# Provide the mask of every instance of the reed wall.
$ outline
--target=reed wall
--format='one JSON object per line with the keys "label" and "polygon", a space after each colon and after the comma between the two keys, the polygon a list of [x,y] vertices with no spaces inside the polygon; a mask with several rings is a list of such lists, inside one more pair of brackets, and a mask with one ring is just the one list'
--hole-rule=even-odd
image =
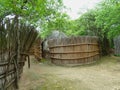
{"label": "reed wall", "polygon": [[53,63],[60,65],[73,64],[73,65],[78,64],[85,64],[92,63],[97,60],[99,59],[99,51],[98,38],[93,36],[83,36],[79,37],[73,37],[69,38],[55,39],[49,40],[49,47],[50,51],[52,64]]}

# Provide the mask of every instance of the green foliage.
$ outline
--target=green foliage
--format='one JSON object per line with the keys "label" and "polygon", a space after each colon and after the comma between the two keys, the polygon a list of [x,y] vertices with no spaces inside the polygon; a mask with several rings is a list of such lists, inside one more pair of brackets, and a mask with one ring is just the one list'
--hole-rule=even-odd
{"label": "green foliage", "polygon": [[120,54],[116,55],[116,53],[114,56],[120,57]]}
{"label": "green foliage", "polygon": [[1,10],[4,14],[7,12],[9,12],[6,14],[10,15],[8,14],[13,14],[21,16],[28,19],[34,19],[38,18],[36,19],[40,18],[41,19],[54,13],[55,13],[55,11],[59,10],[62,5],[62,4],[61,0],[0,0],[0,4]]}
{"label": "green foliage", "polygon": [[95,35],[100,37],[101,38],[108,37],[106,38],[111,39],[118,35],[120,35],[120,12],[119,14],[120,8],[120,1],[118,0],[105,0],[103,1],[99,4],[98,4],[96,8],[92,10],[89,10],[78,18],[77,20],[69,20],[69,18],[66,24],[65,22],[66,29],[64,29],[65,33],[67,33],[69,35]]}
{"label": "green foliage", "polygon": [[[22,18],[22,20],[21,18],[22,22],[26,23],[26,22],[32,25],[34,25],[34,27],[38,27],[38,25],[40,29],[45,31],[42,32],[48,32],[48,30],[46,30],[46,28],[51,28],[49,27],[48,27],[48,23],[51,22],[55,21],[57,15],[58,16],[59,18],[60,14],[59,17],[58,15],[61,11],[62,8],[64,8],[62,1],[63,0],[0,0],[0,9],[1,7],[0,17],[3,18],[8,15],[17,15],[17,16]],[[42,35],[45,36],[47,35]]]}
{"label": "green foliage", "polygon": [[91,10],[92,11],[89,11],[81,16],[77,21],[79,23],[78,30],[84,30],[84,34],[87,35],[97,35],[97,33],[96,33],[98,29],[96,26],[95,21],[95,12]]}
{"label": "green foliage", "polygon": [[67,30],[65,29],[69,27],[68,24],[68,19],[69,19],[68,15],[64,13],[58,13],[60,12],[56,13],[56,15],[54,15],[54,19],[46,21],[48,23],[43,24],[41,29],[42,29],[41,33],[43,39],[44,38],[50,34],[52,30],[57,30],[62,31]]}
{"label": "green foliage", "polygon": [[104,38],[104,36],[110,39],[114,38],[115,36],[120,35],[120,12],[119,14],[120,8],[120,1],[118,0],[103,0],[96,8],[92,10],[88,10],[85,14],[81,15],[77,20],[70,20],[69,16],[61,11],[64,7],[62,0],[22,0],[0,0],[0,6],[1,10],[0,15],[1,17],[4,16],[8,15],[13,14],[17,15],[23,18],[22,20],[26,22],[27,21],[33,25],[40,28],[41,31],[40,36],[41,34],[44,39],[52,30],[58,30],[62,31],[68,35],[94,35]]}
{"label": "green foliage", "polygon": [[107,34],[108,38],[112,38],[118,35],[120,35],[120,23],[119,25],[120,21],[120,12],[119,14],[120,8],[120,1],[118,0],[104,0],[99,6],[97,11],[96,22],[97,26],[102,28],[102,31]]}

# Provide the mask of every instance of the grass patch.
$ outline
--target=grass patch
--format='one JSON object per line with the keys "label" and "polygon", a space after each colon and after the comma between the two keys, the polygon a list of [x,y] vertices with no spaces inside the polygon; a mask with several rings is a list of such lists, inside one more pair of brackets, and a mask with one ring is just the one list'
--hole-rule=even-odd
{"label": "grass patch", "polygon": [[31,72],[27,73],[29,74],[29,77],[31,81],[35,81],[40,79],[40,76],[35,73]]}
{"label": "grass patch", "polygon": [[[73,80],[61,79],[54,75],[44,75],[45,82],[41,85],[37,85],[29,90],[77,90],[78,86],[80,90],[92,90],[87,88],[86,88],[84,84],[83,86],[83,82],[80,87],[80,83],[82,82],[75,80]],[[73,86],[73,83],[77,85]]]}
{"label": "grass patch", "polygon": [[45,63],[47,60],[43,58],[41,60],[42,63]]}
{"label": "grass patch", "polygon": [[114,56],[120,57],[120,54],[115,54]]}

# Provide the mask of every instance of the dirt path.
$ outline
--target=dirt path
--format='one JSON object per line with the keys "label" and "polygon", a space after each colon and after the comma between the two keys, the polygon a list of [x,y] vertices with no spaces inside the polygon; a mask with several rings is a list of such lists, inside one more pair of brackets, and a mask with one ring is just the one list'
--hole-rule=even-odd
{"label": "dirt path", "polygon": [[20,90],[120,90],[120,58],[114,57],[104,57],[103,59],[94,64],[82,66],[72,67],[68,67],[56,66],[52,64],[44,63],[38,63],[34,61],[34,62],[32,61],[31,65],[31,69],[28,69],[26,64],[25,68],[24,66],[24,71],[23,75],[21,79],[20,86],[21,87]]}

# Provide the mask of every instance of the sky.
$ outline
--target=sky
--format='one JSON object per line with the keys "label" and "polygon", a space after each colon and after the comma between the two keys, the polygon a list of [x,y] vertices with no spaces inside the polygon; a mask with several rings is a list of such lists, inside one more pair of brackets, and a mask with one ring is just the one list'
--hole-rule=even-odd
{"label": "sky", "polygon": [[66,11],[67,13],[71,18],[72,19],[77,19],[81,14],[85,12],[89,9],[91,9],[95,8],[96,5],[101,1],[103,0],[63,0],[64,5],[68,8],[72,8]]}

